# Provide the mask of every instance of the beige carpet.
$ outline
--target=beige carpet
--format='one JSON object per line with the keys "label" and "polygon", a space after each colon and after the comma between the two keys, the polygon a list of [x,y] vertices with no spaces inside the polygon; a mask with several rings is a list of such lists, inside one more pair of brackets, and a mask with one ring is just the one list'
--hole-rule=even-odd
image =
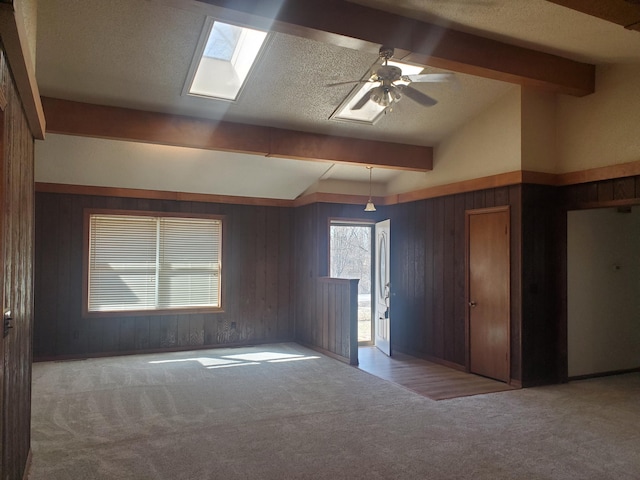
{"label": "beige carpet", "polygon": [[281,344],[250,348],[132,356],[34,365],[32,438],[33,460],[30,480],[137,479],[635,479],[640,477],[640,373],[554,386],[435,401],[294,344]]}

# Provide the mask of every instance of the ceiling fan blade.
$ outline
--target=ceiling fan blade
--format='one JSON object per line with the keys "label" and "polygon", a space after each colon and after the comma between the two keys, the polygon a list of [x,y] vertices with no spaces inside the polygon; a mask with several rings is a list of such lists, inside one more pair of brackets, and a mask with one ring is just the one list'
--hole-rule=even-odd
{"label": "ceiling fan blade", "polygon": [[367,72],[363,78],[359,80],[355,80],[328,84],[326,85],[327,87],[361,83],[361,84],[373,82],[372,77],[376,74],[374,68],[381,60],[379,56],[369,68]]}
{"label": "ceiling fan blade", "polygon": [[348,81],[333,83],[325,85],[328,87],[344,85],[350,84],[365,83],[370,83],[370,80],[351,80],[353,81]]}
{"label": "ceiling fan blade", "polygon": [[444,82],[452,80],[456,76],[451,73],[429,73],[427,74],[404,75],[400,78],[404,81],[411,82]]}
{"label": "ceiling fan blade", "polygon": [[367,91],[360,99],[357,103],[352,106],[351,110],[358,110],[362,108],[370,99],[371,91]]}
{"label": "ceiling fan blade", "polygon": [[398,87],[404,95],[423,106],[432,106],[437,104],[437,100],[417,90],[409,85],[400,85]]}

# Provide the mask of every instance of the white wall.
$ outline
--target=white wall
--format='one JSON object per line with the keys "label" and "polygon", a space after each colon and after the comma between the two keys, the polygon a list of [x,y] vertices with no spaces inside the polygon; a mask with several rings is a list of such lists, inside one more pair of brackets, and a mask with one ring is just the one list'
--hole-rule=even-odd
{"label": "white wall", "polygon": [[557,102],[556,95],[527,89],[523,89],[521,93],[522,109],[521,113],[522,117],[521,133],[522,137],[522,170],[549,173],[556,173],[557,167],[557,118],[556,111]]}
{"label": "white wall", "polygon": [[614,209],[603,209],[568,212],[568,373],[570,377],[640,367],[640,209],[635,208],[632,213],[619,213]]}
{"label": "white wall", "polygon": [[52,134],[47,134],[46,141],[35,141],[35,178],[37,182],[139,189],[180,192],[272,198],[294,199],[313,183],[327,168],[327,162],[302,162],[274,157],[266,158],[262,156],[140,143]]}
{"label": "white wall", "polygon": [[562,95],[558,96],[558,173],[562,173],[631,162],[640,161],[640,64],[619,64],[606,66],[598,66],[596,73],[596,93],[580,98]]}
{"label": "white wall", "polygon": [[503,173],[521,170],[521,94],[520,87],[513,87],[494,103],[441,142],[434,150],[433,171],[417,175],[412,172],[401,173],[388,184],[388,193],[400,193]]}

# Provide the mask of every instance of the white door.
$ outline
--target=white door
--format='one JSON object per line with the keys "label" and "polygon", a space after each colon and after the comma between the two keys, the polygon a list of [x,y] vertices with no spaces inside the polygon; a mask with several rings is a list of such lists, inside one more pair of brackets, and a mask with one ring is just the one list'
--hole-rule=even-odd
{"label": "white door", "polygon": [[375,236],[376,240],[375,249],[376,266],[375,277],[375,346],[387,355],[391,357],[390,322],[390,282],[389,278],[390,270],[390,242],[390,220],[385,220],[375,225]]}

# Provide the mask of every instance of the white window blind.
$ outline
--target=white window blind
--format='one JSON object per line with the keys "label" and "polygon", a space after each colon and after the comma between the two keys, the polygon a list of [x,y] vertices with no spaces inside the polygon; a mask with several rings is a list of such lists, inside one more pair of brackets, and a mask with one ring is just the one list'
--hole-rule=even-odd
{"label": "white window blind", "polygon": [[147,310],[220,306],[222,220],[217,219],[186,218],[95,214],[90,216],[90,236],[88,286],[88,312]]}

